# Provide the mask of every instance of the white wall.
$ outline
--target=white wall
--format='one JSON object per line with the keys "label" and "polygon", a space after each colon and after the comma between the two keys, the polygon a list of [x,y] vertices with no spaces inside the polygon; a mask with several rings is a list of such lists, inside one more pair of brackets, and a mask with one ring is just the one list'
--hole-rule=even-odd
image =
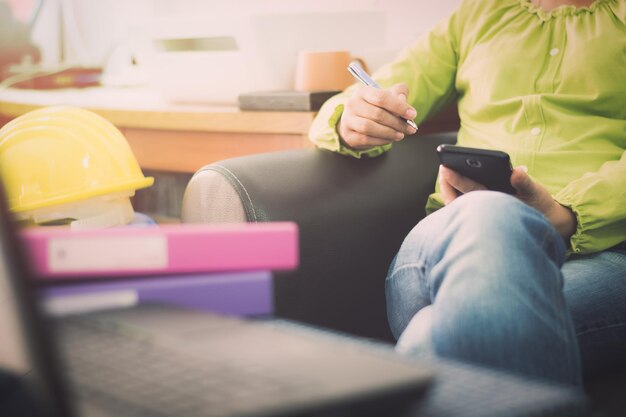
{"label": "white wall", "polygon": [[[35,32],[42,47],[46,64],[53,66],[58,63],[58,8],[61,8],[65,29],[65,64],[105,66],[105,84],[118,86],[148,84],[155,90],[160,91],[165,99],[173,102],[234,104],[242,92],[293,89],[298,52],[302,50],[348,50],[365,61],[372,72],[395,57],[400,49],[404,48],[455,8],[461,0],[440,0],[436,2],[424,0],[317,0],[313,1],[283,0],[47,0],[45,4],[48,9]],[[172,53],[156,50],[152,41],[156,39],[217,37],[228,36],[236,40],[238,49],[231,51],[179,51]],[[130,65],[133,54],[140,66]]]}
{"label": "white wall", "polygon": [[35,33],[36,41],[43,47],[45,57],[48,62],[53,62],[58,54],[56,18],[55,8],[57,3],[63,3],[65,21],[68,21],[66,54],[69,60],[88,65],[102,65],[114,46],[128,39],[133,32],[140,30],[150,21],[194,17],[211,16],[215,14],[238,13],[281,13],[361,11],[384,11],[387,15],[386,23],[387,33],[386,42],[389,47],[407,44],[417,36],[432,27],[435,21],[447,15],[461,0],[440,0],[436,1],[420,0],[320,0],[311,1],[291,0],[91,0],[49,0],[44,3],[46,8]]}
{"label": "white wall", "polygon": [[406,45],[419,35],[432,27],[435,22],[449,14],[460,2],[460,0],[440,0],[436,1],[420,0],[318,0],[311,1],[291,0],[239,0],[235,1],[225,0],[153,0],[153,16],[157,18],[165,18],[209,16],[216,13],[226,13],[233,12],[240,13],[251,12],[268,13],[335,12],[358,11],[381,11],[387,14],[385,23],[387,30],[387,46]]}

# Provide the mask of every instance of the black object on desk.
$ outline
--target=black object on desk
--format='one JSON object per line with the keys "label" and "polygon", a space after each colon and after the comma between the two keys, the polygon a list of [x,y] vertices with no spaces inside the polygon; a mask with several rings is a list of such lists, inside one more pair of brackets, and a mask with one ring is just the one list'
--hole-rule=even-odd
{"label": "black object on desk", "polygon": [[15,374],[2,369],[0,369],[0,416],[7,417],[43,417],[35,399],[22,378]]}
{"label": "black object on desk", "polygon": [[323,103],[331,97],[339,93],[341,91],[317,91],[309,92],[287,91],[271,91],[267,92],[256,92],[240,94],[238,98],[240,110],[265,111],[315,111],[319,110]]}

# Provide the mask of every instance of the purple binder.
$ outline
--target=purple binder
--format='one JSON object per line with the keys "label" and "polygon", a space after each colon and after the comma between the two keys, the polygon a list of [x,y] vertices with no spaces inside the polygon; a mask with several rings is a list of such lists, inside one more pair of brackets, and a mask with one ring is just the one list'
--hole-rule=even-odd
{"label": "purple binder", "polygon": [[175,275],[157,276],[109,281],[91,281],[79,283],[73,281],[66,284],[57,283],[43,288],[44,297],[48,300],[56,299],[61,302],[79,300],[81,296],[132,293],[137,303],[155,302],[170,303],[196,309],[226,314],[251,316],[273,314],[273,287],[271,271],[247,271],[245,272],[211,273],[188,275]]}

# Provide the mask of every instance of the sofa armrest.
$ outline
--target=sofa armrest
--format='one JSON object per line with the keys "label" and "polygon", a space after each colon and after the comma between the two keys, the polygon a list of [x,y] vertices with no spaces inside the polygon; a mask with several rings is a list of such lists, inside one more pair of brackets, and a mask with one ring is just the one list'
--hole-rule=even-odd
{"label": "sofa armrest", "polygon": [[428,194],[433,190],[438,164],[435,149],[439,143],[453,143],[456,139],[455,132],[421,137],[411,137],[397,144],[386,155],[359,160],[320,150],[302,150],[278,152],[234,158],[205,166],[196,173],[188,184],[183,201],[183,222],[223,222],[294,221],[299,225],[301,258],[300,268],[292,273],[275,274],[276,315],[363,336],[391,340],[386,319],[384,282],[388,266],[408,231],[424,216],[424,208]]}

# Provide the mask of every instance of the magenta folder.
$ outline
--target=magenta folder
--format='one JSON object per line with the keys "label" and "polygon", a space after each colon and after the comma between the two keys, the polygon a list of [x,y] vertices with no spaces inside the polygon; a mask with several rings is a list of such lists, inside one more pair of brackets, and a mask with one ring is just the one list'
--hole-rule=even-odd
{"label": "magenta folder", "polygon": [[298,249],[298,231],[296,223],[286,222],[212,225],[164,225],[149,227],[125,227],[101,230],[71,231],[67,228],[49,227],[26,229],[21,232],[31,258],[34,272],[42,278],[47,279],[81,277],[109,277],[113,276],[169,274],[262,270],[288,270],[296,268],[299,260]]}
{"label": "magenta folder", "polygon": [[89,297],[95,294],[99,296],[99,302],[107,303],[107,295],[112,305],[100,305],[101,308],[112,307],[121,307],[116,304],[122,294],[122,299],[128,299],[127,294],[131,295],[131,304],[155,302],[172,304],[202,310],[226,314],[252,316],[273,314],[273,285],[271,271],[248,271],[247,272],[213,273],[186,275],[176,275],[141,277],[104,281],[72,282],[49,284],[42,289],[47,304],[52,305],[56,299],[58,305],[80,305],[82,299],[84,306],[94,302]]}

